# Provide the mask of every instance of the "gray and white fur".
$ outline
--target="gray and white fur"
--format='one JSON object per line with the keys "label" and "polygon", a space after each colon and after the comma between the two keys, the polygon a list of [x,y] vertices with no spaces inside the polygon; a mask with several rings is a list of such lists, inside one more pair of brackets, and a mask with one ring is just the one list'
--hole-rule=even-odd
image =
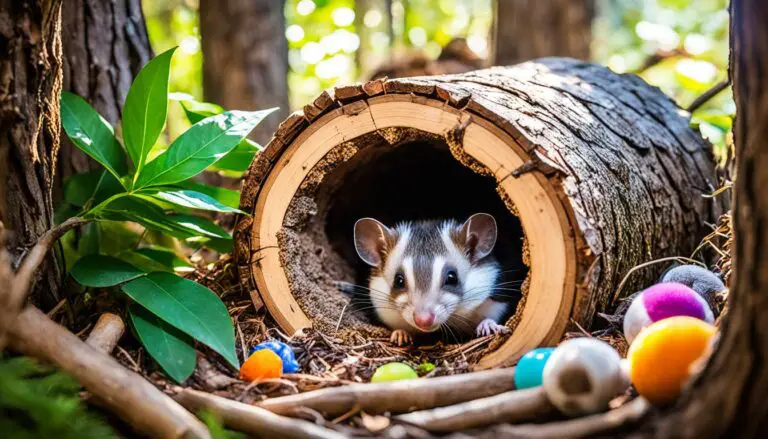
{"label": "gray and white fur", "polygon": [[462,224],[452,220],[401,223],[391,229],[373,218],[361,218],[355,225],[354,241],[356,250],[361,259],[372,267],[369,283],[370,297],[377,315],[383,323],[393,330],[391,342],[401,345],[410,342],[411,334],[432,332],[446,326],[452,331],[483,336],[507,330],[498,322],[506,314],[509,304],[491,299],[500,279],[501,271],[499,264],[491,255],[497,236],[496,220],[489,214],[477,213]]}

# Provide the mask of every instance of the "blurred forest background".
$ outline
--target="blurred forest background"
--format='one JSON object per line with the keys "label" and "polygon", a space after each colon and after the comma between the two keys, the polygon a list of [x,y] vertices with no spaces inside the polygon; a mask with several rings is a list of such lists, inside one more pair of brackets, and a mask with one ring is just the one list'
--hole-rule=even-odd
{"label": "blurred forest background", "polygon": [[[255,134],[255,141],[265,143],[282,117],[310,102],[325,88],[379,76],[406,76],[461,71],[493,65],[510,64],[539,56],[562,55],[591,59],[622,73],[636,73],[671,96],[684,109],[700,95],[727,78],[728,50],[728,0],[616,0],[540,2],[517,0],[142,0],[151,46],[156,54],[177,45],[181,48],[173,59],[171,90],[233,109],[281,107],[280,116],[273,116]],[[723,157],[730,140],[731,121],[735,108],[728,88],[696,110],[693,121]],[[186,129],[189,123],[179,106],[172,107],[168,125],[170,139]]]}

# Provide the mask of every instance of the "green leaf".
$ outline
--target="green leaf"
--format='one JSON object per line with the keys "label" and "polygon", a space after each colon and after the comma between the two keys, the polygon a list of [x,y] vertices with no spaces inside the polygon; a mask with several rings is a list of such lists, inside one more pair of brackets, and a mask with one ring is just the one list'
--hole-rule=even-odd
{"label": "green leaf", "polygon": [[143,67],[129,89],[123,109],[122,124],[123,139],[127,150],[136,168],[137,177],[141,174],[146,158],[161,133],[167,117],[169,75],[171,58],[176,48],[172,48],[156,57]]}
{"label": "green leaf", "polygon": [[182,332],[158,318],[151,312],[136,304],[132,304],[129,309],[129,314],[137,336],[151,357],[156,361],[169,377],[178,383],[182,383],[192,374],[196,365],[196,351],[191,338]]}
{"label": "green leaf", "polygon": [[187,100],[181,102],[182,107],[188,120],[193,124],[195,124],[208,117],[220,114],[224,112],[224,108],[216,104],[203,102],[199,102],[194,100]]}
{"label": "green leaf", "polygon": [[182,230],[169,220],[162,209],[142,199],[134,197],[123,197],[112,201],[98,213],[99,217],[115,221],[132,221],[151,229],[166,233],[178,238],[187,239],[195,234]]}
{"label": "green leaf", "polygon": [[82,208],[88,204],[96,204],[124,190],[122,185],[110,172],[98,170],[79,174],[72,175],[64,184],[64,198],[68,203]]}
{"label": "green leaf", "polygon": [[216,238],[231,239],[231,235],[226,231],[211,221],[197,216],[181,214],[177,214],[168,217],[175,225],[181,229],[200,236],[204,236],[212,238]]}
{"label": "green leaf", "polygon": [[113,127],[97,113],[83,98],[64,90],[61,95],[61,123],[68,136],[77,147],[102,165],[118,179],[127,173],[127,168],[124,154],[114,135]]}
{"label": "green leaf", "polygon": [[172,186],[184,189],[187,189],[203,193],[217,200],[222,204],[231,208],[238,208],[240,201],[240,193],[237,191],[216,186],[213,186],[197,183],[190,181],[185,181]]}
{"label": "green leaf", "polygon": [[221,203],[214,198],[203,193],[191,190],[162,190],[155,193],[150,193],[149,196],[179,206],[194,209],[218,212],[227,213],[245,213],[237,209],[232,208]]}
{"label": "green leaf", "polygon": [[188,243],[193,244],[197,244],[214,250],[221,254],[233,253],[233,239],[227,239],[207,238],[201,237],[199,238],[191,238],[187,240]]}
{"label": "green leaf", "polygon": [[70,275],[79,283],[84,286],[101,288],[113,286],[142,277],[147,274],[137,268],[119,259],[110,256],[100,255],[87,255],[78,260],[70,270]]}
{"label": "green leaf", "polygon": [[189,272],[194,270],[194,266],[184,259],[180,257],[172,250],[168,248],[159,246],[154,246],[137,249],[135,252],[143,255],[174,271]]}
{"label": "green leaf", "polygon": [[194,125],[175,140],[170,146],[166,152],[147,164],[145,170],[138,179],[136,188],[174,184],[188,179],[198,174],[227,154],[241,142],[265,116],[277,109],[270,109],[254,112],[232,111],[207,118]]}
{"label": "green leaf", "polygon": [[242,142],[225,156],[209,168],[211,170],[226,171],[239,172],[241,173],[247,170],[256,154],[261,151],[260,145],[248,139],[244,139]]}
{"label": "green leaf", "polygon": [[173,270],[154,260],[133,250],[124,250],[115,255],[118,258],[134,266],[147,274],[153,272],[160,271],[173,272]]}
{"label": "green leaf", "polygon": [[212,221],[195,216],[182,214],[166,215],[163,209],[139,197],[132,196],[115,199],[99,212],[99,217],[111,220],[132,221],[151,229],[166,233],[181,239],[186,239],[196,236],[231,239],[231,235]]}
{"label": "green leaf", "polygon": [[166,322],[197,340],[205,344],[223,356],[236,369],[239,365],[235,351],[234,328],[225,305],[214,293],[207,288],[192,281],[164,272],[155,272],[122,285],[122,291],[138,303]]}

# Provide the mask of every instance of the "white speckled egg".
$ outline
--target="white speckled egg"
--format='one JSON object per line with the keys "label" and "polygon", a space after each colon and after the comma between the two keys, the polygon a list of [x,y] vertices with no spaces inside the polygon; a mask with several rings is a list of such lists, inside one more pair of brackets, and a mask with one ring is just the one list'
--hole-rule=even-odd
{"label": "white speckled egg", "polygon": [[566,341],[557,348],[548,360],[543,372],[543,387],[551,403],[567,416],[576,416],[596,413],[607,409],[610,400],[628,388],[629,382],[622,366],[620,356],[609,344],[594,338],[579,338]]}

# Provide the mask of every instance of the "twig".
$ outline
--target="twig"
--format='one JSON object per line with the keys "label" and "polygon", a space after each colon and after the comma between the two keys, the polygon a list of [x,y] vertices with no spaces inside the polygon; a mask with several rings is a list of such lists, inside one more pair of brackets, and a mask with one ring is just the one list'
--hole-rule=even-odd
{"label": "twig", "polygon": [[598,434],[603,435],[612,429],[619,428],[624,424],[638,419],[645,415],[651,405],[644,399],[639,397],[634,400],[616,409],[600,414],[570,420],[537,424],[513,425],[502,425],[493,430],[487,437],[514,437],[537,438],[551,438],[555,439],[582,437]]}
{"label": "twig", "polygon": [[107,354],[111,354],[120,339],[124,333],[125,329],[125,325],[123,321],[118,315],[110,313],[103,313],[100,317],[86,340],[87,344],[95,349]]}
{"label": "twig", "polygon": [[514,369],[496,369],[460,375],[375,384],[353,384],[337,388],[329,388],[288,396],[269,399],[257,404],[261,407],[278,414],[294,415],[297,407],[307,407],[323,413],[330,417],[346,413],[357,405],[366,413],[375,414],[387,412],[400,413],[456,404],[466,401],[498,394],[514,389]]}
{"label": "twig", "polygon": [[174,399],[191,411],[210,410],[217,414],[224,425],[232,429],[258,437],[282,437],[300,439],[310,438],[325,439],[341,439],[347,437],[337,432],[303,420],[286,418],[275,414],[263,409],[203,392],[187,389],[183,389]]}
{"label": "twig", "polygon": [[104,405],[133,427],[151,437],[164,438],[211,438],[207,428],[190,413],[138,374],[131,372],[108,355],[88,345],[62,326],[49,319],[43,312],[32,306],[27,306],[18,316],[9,329],[9,339],[12,347],[21,353],[56,364],[79,382]]}
{"label": "twig", "polygon": [[554,410],[547,398],[542,387],[507,392],[497,395],[450,406],[414,412],[394,417],[399,421],[404,421],[433,432],[447,432],[506,422],[513,423],[532,420],[540,416],[548,414]]}
{"label": "twig", "polygon": [[92,220],[78,217],[73,217],[45,232],[38,240],[34,247],[29,251],[21,264],[15,274],[13,283],[11,289],[11,297],[9,303],[14,309],[20,309],[29,290],[37,270],[44,260],[48,252],[57,240],[70,230],[88,223]]}
{"label": "twig", "polygon": [[688,113],[693,113],[695,111],[715,96],[724,90],[729,86],[730,82],[730,78],[727,78],[716,84],[706,91],[692,102],[687,109]]}
{"label": "twig", "polygon": [[658,263],[674,261],[679,262],[685,262],[698,265],[706,268],[706,266],[700,262],[686,257],[678,256],[666,257],[646,262],[638,265],[629,270],[624,277],[618,286],[610,302],[612,306],[618,298],[625,284],[633,273],[638,270]]}

